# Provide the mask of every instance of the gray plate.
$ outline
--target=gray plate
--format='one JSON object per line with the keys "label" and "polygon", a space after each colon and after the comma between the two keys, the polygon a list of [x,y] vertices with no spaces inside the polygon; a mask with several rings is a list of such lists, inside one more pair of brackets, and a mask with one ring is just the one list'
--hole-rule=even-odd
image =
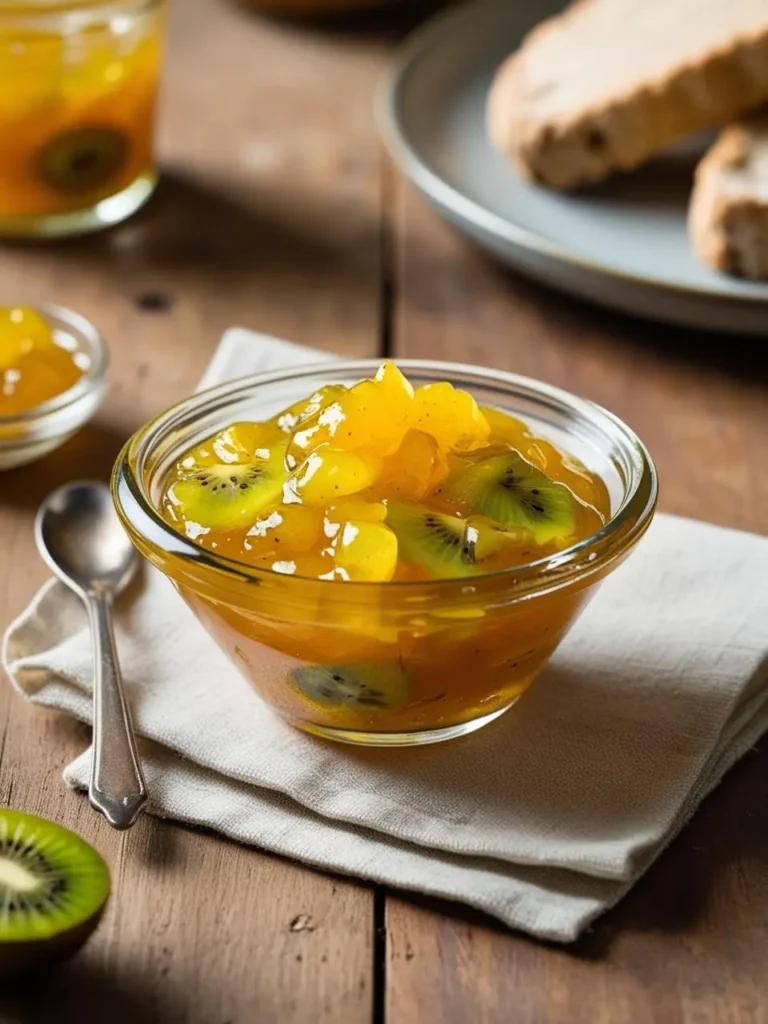
{"label": "gray plate", "polygon": [[604,185],[569,197],[524,183],[488,143],[485,130],[485,102],[494,71],[536,22],[562,8],[563,0],[485,0],[449,10],[422,28],[405,44],[384,87],[379,108],[381,129],[392,156],[421,192],[452,223],[498,257],[535,278],[570,293],[631,313],[704,328],[768,335],[768,286],[719,275],[700,264],[691,250],[686,233],[686,213],[694,166],[707,140],[699,139],[670,151],[637,172],[616,177]]}

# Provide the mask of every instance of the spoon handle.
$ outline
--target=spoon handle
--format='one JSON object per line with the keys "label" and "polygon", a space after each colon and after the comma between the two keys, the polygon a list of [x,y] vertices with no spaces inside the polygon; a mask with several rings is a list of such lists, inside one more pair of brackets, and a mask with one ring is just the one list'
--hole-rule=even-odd
{"label": "spoon handle", "polygon": [[124,696],[112,625],[112,601],[109,593],[88,596],[88,607],[92,630],[94,658],[94,693],[93,754],[89,793],[89,799],[92,806],[103,814],[112,826],[121,830],[129,828],[136,820],[147,799],[146,787],[140,764],[128,707]]}

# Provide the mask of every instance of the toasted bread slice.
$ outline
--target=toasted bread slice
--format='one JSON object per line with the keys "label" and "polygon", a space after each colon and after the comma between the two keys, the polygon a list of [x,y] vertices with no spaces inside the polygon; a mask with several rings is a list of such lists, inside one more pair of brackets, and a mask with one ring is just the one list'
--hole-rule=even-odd
{"label": "toasted bread slice", "polygon": [[541,23],[499,70],[489,97],[489,132],[496,147],[513,157],[524,176],[552,187],[565,189],[601,180],[614,171],[633,168],[664,147],[689,134],[734,119],[768,100],[768,0],[578,0],[562,14]]}
{"label": "toasted bread slice", "polygon": [[701,259],[715,269],[757,280],[768,280],[768,112],[725,128],[698,166],[689,211],[689,231],[694,248]]}

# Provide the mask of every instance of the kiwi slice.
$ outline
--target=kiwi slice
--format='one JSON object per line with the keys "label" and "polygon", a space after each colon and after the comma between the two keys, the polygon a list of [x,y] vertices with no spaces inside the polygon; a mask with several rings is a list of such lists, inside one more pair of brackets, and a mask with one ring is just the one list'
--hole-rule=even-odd
{"label": "kiwi slice", "polygon": [[410,681],[406,672],[398,662],[382,662],[366,664],[310,665],[302,666],[291,671],[288,675],[289,683],[315,704],[331,709],[345,708],[368,712],[390,711],[405,704],[410,690]]}
{"label": "kiwi slice", "polygon": [[400,557],[426,570],[435,577],[446,578],[466,576],[474,573],[471,555],[465,543],[466,524],[464,520],[436,512],[424,507],[405,503],[388,502],[386,523],[398,537]]}
{"label": "kiwi slice", "polygon": [[57,134],[46,143],[37,156],[36,165],[39,176],[53,189],[72,194],[88,192],[105,184],[118,173],[126,162],[128,151],[128,142],[125,133],[110,127],[94,127],[78,128]]}
{"label": "kiwi slice", "polygon": [[466,522],[465,547],[472,562],[479,563],[503,553],[509,556],[514,552],[519,556],[520,564],[535,556],[536,543],[531,531],[522,527],[506,527],[484,516],[470,516]]}
{"label": "kiwi slice", "polygon": [[41,818],[10,809],[0,809],[0,978],[7,979],[71,955],[83,944],[97,926],[109,894],[110,878],[106,863],[94,849],[71,831]]}
{"label": "kiwi slice", "polygon": [[232,464],[220,463],[196,467],[174,483],[169,491],[169,500],[174,514],[186,521],[191,521],[209,529],[233,529],[250,525],[281,502],[286,475],[282,467],[282,455],[268,460]]}
{"label": "kiwi slice", "polygon": [[507,527],[522,527],[531,531],[537,544],[545,544],[552,540],[572,534],[575,528],[574,498],[568,488],[553,481],[514,450],[510,450],[468,463],[444,482],[439,493],[463,506],[472,514],[484,515]]}

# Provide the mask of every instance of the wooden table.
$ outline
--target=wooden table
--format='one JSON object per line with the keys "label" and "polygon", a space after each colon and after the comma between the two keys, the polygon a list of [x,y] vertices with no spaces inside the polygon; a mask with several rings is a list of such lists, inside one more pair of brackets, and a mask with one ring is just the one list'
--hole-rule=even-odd
{"label": "wooden table", "polygon": [[[225,328],[236,323],[345,354],[441,357],[513,370],[568,387],[611,408],[642,434],[658,461],[664,510],[768,533],[768,379],[764,342],[689,333],[612,316],[534,286],[495,266],[444,227],[399,178],[382,153],[370,114],[374,88],[402,26],[370,25],[324,32],[263,21],[219,0],[177,0],[173,16],[159,138],[166,179],[147,211],[119,229],[82,242],[0,248],[3,294],[58,301],[81,310],[101,327],[113,352],[112,390],[97,420],[53,458],[0,478],[0,625],[19,612],[47,575],[34,549],[31,526],[35,506],[52,487],[83,473],[105,477],[122,441],[148,417],[190,392]],[[60,781],[62,767],[88,743],[86,729],[23,703],[4,680],[0,692],[0,802],[50,816],[76,829],[104,852],[114,870],[115,894],[105,921],[85,952],[53,978],[0,1002],[2,1022],[252,1024],[328,1021],[332,1024],[464,1024],[623,1024],[768,1022],[768,751],[749,753],[625,901],[572,948],[558,948],[531,941],[466,911],[327,876],[209,835],[145,818],[127,835],[116,834]],[[315,930],[293,931],[289,924],[299,914],[311,915]]]}

